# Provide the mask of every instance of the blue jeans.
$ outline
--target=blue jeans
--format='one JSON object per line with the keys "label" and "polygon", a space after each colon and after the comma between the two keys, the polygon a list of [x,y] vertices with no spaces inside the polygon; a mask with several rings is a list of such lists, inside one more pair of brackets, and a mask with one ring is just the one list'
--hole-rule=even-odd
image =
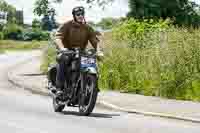
{"label": "blue jeans", "polygon": [[56,81],[56,88],[58,88],[62,89],[64,87],[64,83],[66,78],[66,76],[68,73],[70,61],[70,57],[65,55],[61,55],[60,57],[57,57],[57,64],[56,68],[57,66]]}

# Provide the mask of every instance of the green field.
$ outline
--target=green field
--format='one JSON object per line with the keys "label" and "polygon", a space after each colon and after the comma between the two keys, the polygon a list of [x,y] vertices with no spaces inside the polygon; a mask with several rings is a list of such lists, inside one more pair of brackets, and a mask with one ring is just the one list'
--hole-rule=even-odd
{"label": "green field", "polygon": [[46,41],[23,41],[7,40],[0,40],[0,48],[2,51],[7,50],[28,50],[39,49],[43,48],[46,44],[47,45],[48,42]]}

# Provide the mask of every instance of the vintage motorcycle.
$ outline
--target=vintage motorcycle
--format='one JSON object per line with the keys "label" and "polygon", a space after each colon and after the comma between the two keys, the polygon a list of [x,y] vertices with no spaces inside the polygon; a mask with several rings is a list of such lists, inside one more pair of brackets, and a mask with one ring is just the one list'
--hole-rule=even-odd
{"label": "vintage motorcycle", "polygon": [[53,66],[49,67],[47,76],[48,80],[48,89],[49,89],[53,99],[53,107],[55,112],[62,112],[62,111],[65,107],[66,106],[74,107],[78,107],[80,115],[88,116],[93,110],[95,106],[99,90],[98,87],[98,79],[97,60],[97,56],[95,51],[91,49],[86,51],[82,51],[79,49],[72,49],[67,51],[62,51],[64,55],[72,57],[71,63],[68,67],[67,71],[67,75],[71,75],[70,76],[66,76],[64,85],[64,89],[62,95],[57,96],[56,89],[56,73],[57,69],[56,68],[56,64]]}

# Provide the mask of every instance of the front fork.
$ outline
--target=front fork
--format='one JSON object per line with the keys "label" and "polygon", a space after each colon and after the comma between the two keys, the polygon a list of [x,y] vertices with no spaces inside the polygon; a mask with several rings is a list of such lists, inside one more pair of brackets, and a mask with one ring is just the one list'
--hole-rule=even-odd
{"label": "front fork", "polygon": [[85,83],[86,73],[85,72],[81,72],[80,75],[80,88],[79,101],[79,105],[84,105],[85,97],[85,91],[86,91],[85,87]]}

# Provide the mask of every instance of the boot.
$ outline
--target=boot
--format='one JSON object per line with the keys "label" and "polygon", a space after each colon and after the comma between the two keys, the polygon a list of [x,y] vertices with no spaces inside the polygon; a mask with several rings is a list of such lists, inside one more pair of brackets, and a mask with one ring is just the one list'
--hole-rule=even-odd
{"label": "boot", "polygon": [[60,88],[56,88],[56,95],[60,96],[61,95],[63,94],[63,89],[59,87]]}

